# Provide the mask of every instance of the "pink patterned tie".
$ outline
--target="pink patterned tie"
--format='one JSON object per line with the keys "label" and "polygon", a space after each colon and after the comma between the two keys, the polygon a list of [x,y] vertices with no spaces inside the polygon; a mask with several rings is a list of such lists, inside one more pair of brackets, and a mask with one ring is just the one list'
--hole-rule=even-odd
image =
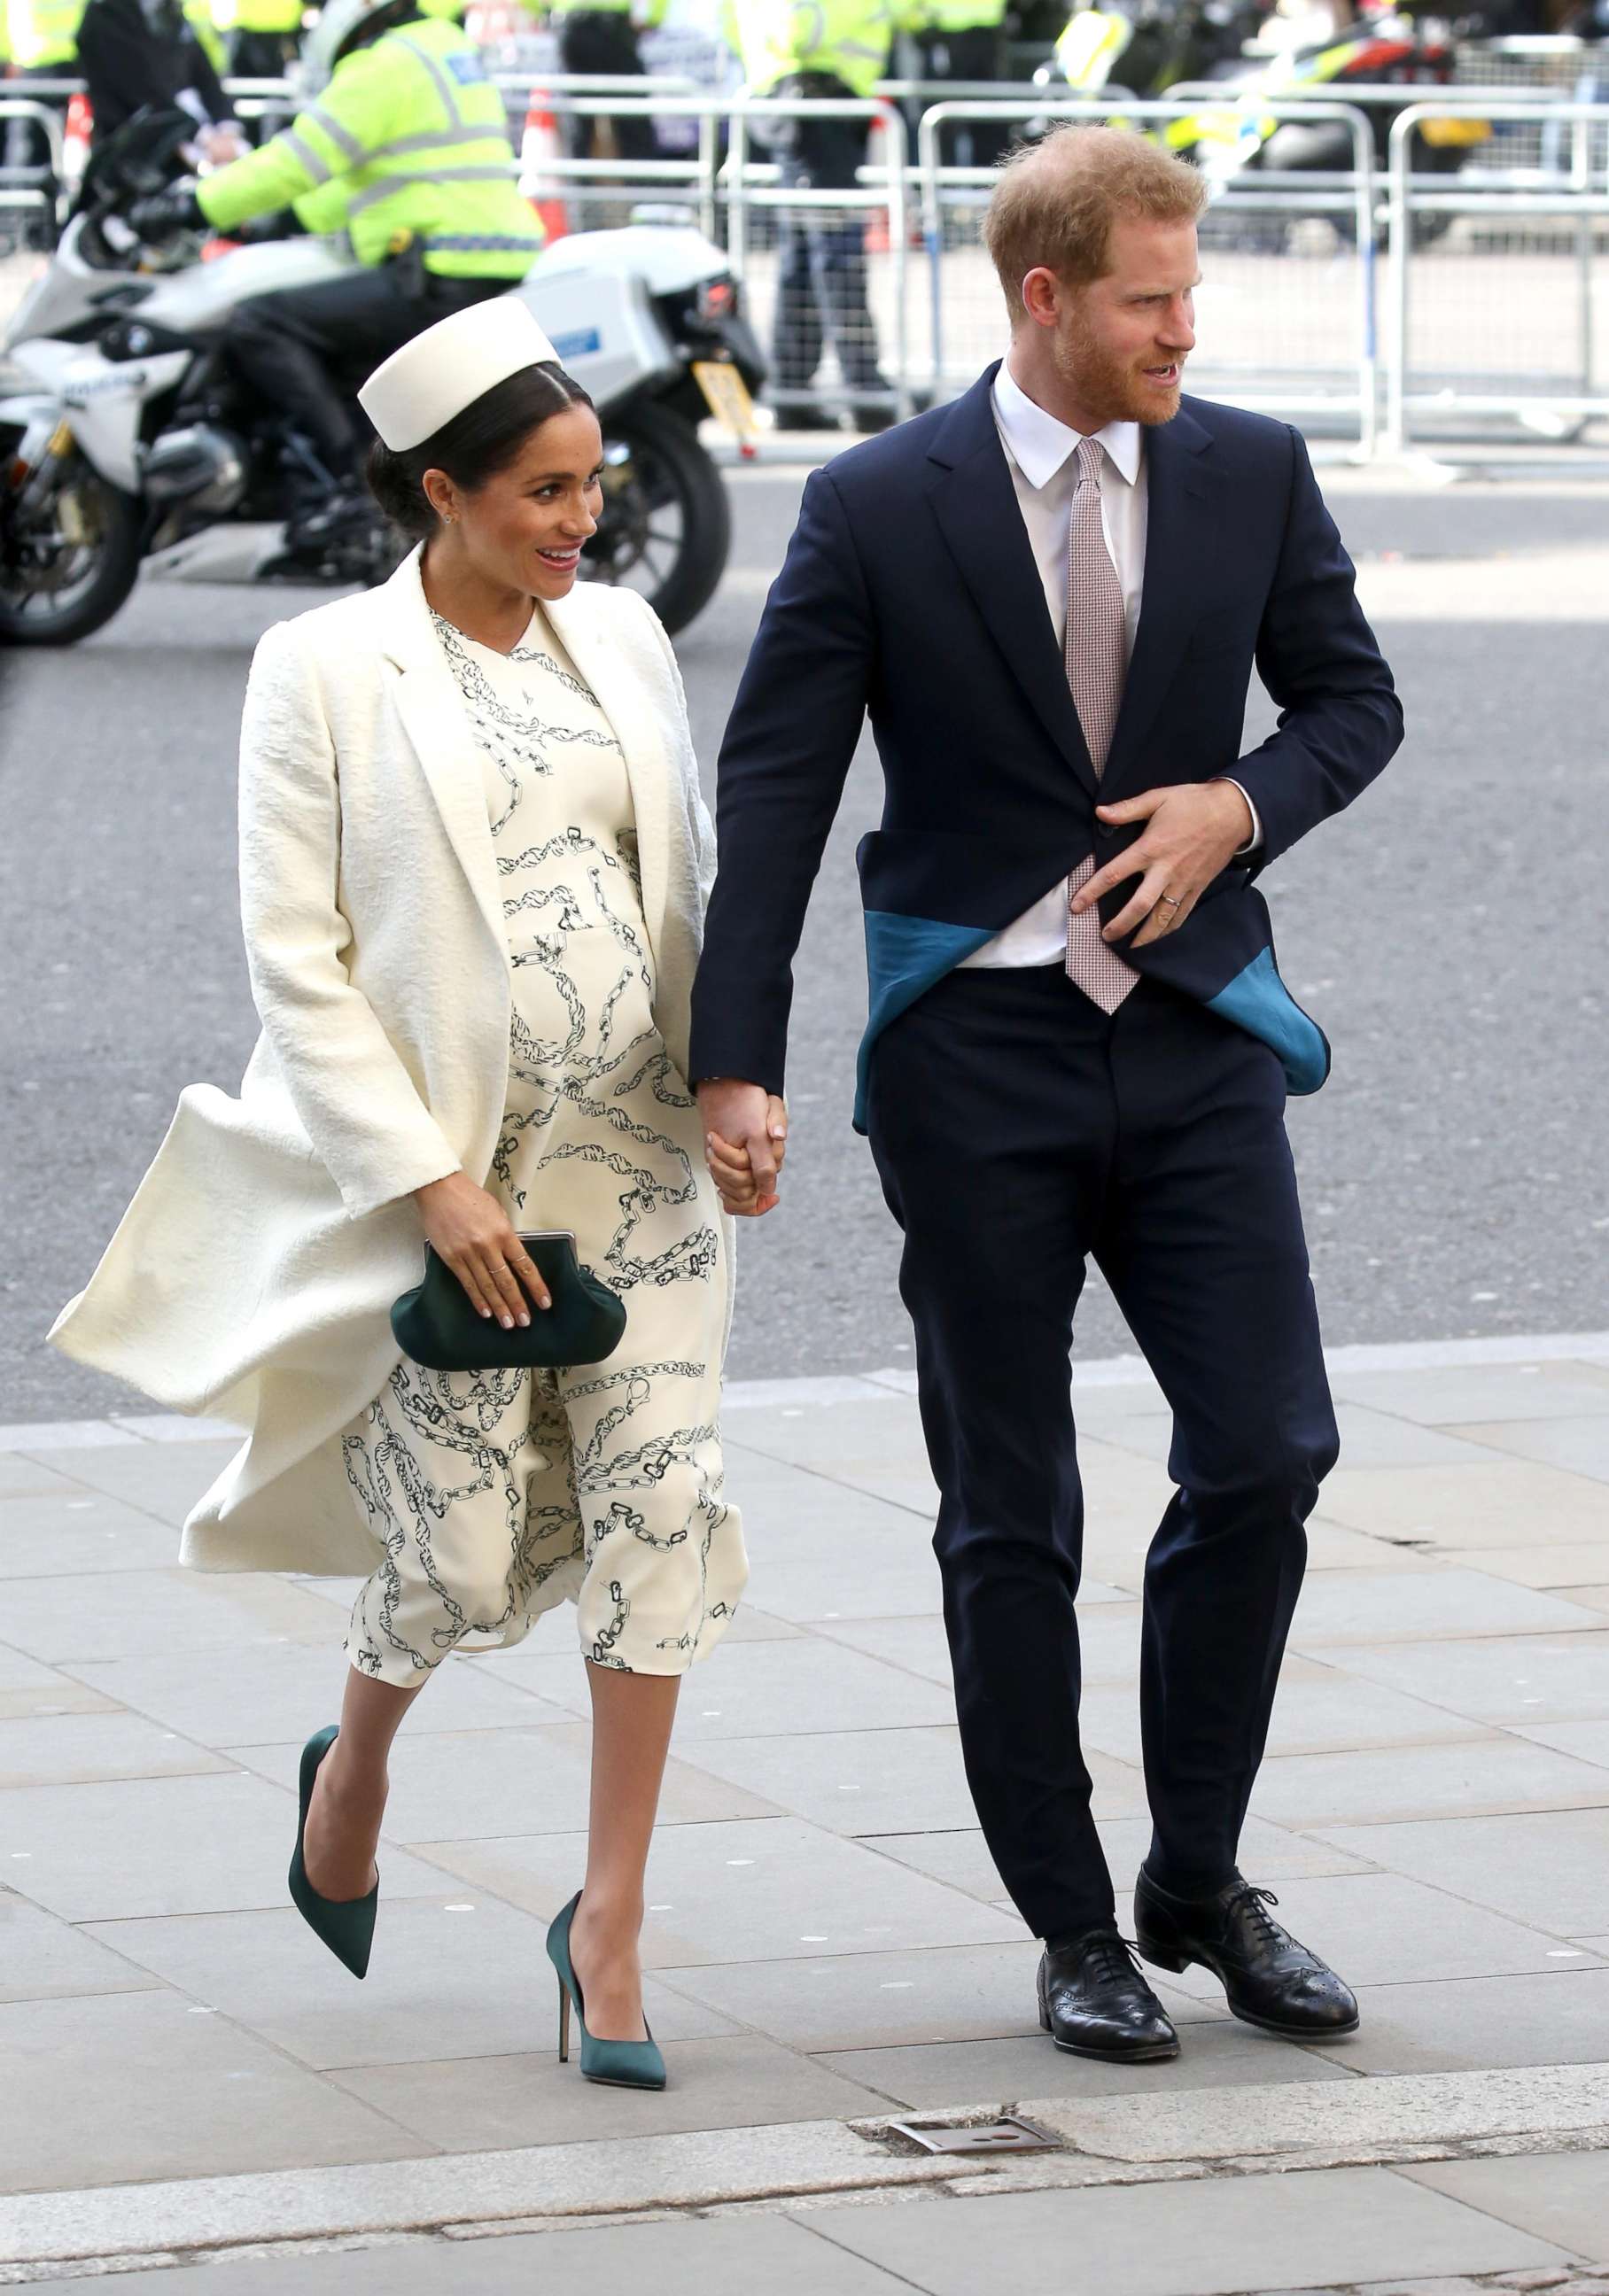
{"label": "pink patterned tie", "polygon": [[[1078,473],[1070,523],[1065,661],[1072,698],[1097,779],[1103,773],[1119,714],[1127,672],[1127,638],[1121,588],[1103,532],[1100,485],[1103,448],[1093,438],[1085,438],[1077,447]],[[1137,972],[1104,939],[1097,906],[1077,914],[1069,912],[1065,971],[1075,984],[1105,1013],[1113,1013],[1139,980]],[[1093,856],[1071,873],[1069,900],[1096,871]]]}

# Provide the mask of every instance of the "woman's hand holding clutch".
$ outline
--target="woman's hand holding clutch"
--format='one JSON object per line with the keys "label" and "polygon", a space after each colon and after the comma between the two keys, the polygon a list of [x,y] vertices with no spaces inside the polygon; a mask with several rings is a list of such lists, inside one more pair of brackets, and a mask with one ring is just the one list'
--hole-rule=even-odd
{"label": "woman's hand holding clutch", "polygon": [[733,1217],[760,1217],[780,1201],[777,1185],[786,1150],[787,1112],[784,1100],[739,1078],[705,1078],[697,1086],[698,1102],[705,1127],[707,1166],[721,1195],[723,1208]]}
{"label": "woman's hand holding clutch", "polygon": [[528,1300],[543,1310],[552,1306],[546,1286],[498,1201],[460,1170],[415,1191],[427,1240],[438,1256],[453,1269],[479,1315],[497,1317],[505,1330],[530,1324]]}

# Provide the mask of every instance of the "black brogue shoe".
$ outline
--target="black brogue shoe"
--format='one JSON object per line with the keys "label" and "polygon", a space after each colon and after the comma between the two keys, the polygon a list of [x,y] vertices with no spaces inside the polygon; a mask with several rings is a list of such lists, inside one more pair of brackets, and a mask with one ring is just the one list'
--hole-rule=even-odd
{"label": "black brogue shoe", "polygon": [[1318,1956],[1294,1939],[1267,1909],[1279,1901],[1271,1891],[1251,1885],[1237,1873],[1206,1899],[1182,1898],[1161,1888],[1142,1866],[1136,1887],[1135,1918],[1138,1951],[1153,1965],[1176,1972],[1194,1962],[1214,1972],[1226,1988],[1227,2005],[1234,2016],[1281,2037],[1305,2041],[1341,2038],[1357,2030],[1359,2021],[1358,2001],[1349,1988]]}
{"label": "black brogue shoe", "polygon": [[1038,1971],[1038,1987],[1040,2024],[1060,2048],[1073,2054],[1114,2062],[1144,2062],[1177,2056],[1179,2046],[1176,2030],[1137,1964],[1132,1951],[1114,1928],[1096,1928],[1045,1950]]}

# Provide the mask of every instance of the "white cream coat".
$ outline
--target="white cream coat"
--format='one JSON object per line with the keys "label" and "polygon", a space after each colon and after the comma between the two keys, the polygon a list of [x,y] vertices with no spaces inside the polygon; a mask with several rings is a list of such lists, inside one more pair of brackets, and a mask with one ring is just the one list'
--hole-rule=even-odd
{"label": "white cream coat", "polygon": [[[429,617],[415,552],[382,588],[327,605],[268,630],[257,650],[246,693],[240,768],[241,900],[249,970],[262,1029],[236,1098],[209,1084],[185,1090],[164,1142],[87,1287],[64,1308],[49,1337],[67,1355],[135,1385],[167,1408],[239,1424],[248,1439],[185,1522],[180,1559],[193,1567],[368,1573],[381,1552],[352,1505],[338,1437],[382,1388],[401,1356],[388,1323],[391,1301],[420,1275],[423,1230],[410,1192],[458,1168],[486,1181],[505,1110],[511,1009],[511,970],[479,751]],[[677,1067],[686,1074],[690,996],[715,859],[675,658],[656,617],[635,594],[585,584],[546,609],[575,666],[594,689],[624,749],[638,840],[644,916],[656,974],[655,1019]],[[729,1328],[733,1224],[722,1218]]]}

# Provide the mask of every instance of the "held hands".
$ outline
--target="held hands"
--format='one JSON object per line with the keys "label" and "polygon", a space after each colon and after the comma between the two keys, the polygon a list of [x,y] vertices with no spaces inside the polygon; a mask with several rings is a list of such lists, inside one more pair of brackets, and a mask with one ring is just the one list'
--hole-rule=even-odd
{"label": "held hands", "polygon": [[1072,899],[1072,910],[1080,914],[1114,887],[1137,875],[1143,880],[1119,914],[1103,929],[1102,939],[1112,944],[1134,932],[1135,948],[1161,939],[1182,924],[1206,888],[1253,833],[1251,808],[1239,789],[1227,781],[1162,788],[1096,809],[1100,819],[1110,824],[1149,823],[1142,836],[1121,856],[1096,872]]}
{"label": "held hands", "polygon": [[530,1324],[529,1300],[542,1310],[551,1307],[551,1295],[497,1200],[460,1170],[413,1192],[430,1245],[456,1275],[472,1305],[482,1317],[497,1316],[505,1330]]}
{"label": "held hands", "polygon": [[777,1184],[786,1150],[787,1116],[784,1103],[759,1086],[736,1079],[717,1078],[702,1081],[697,1087],[697,1098],[705,1129],[707,1166],[721,1195],[723,1209],[734,1217],[761,1217],[779,1202]]}

